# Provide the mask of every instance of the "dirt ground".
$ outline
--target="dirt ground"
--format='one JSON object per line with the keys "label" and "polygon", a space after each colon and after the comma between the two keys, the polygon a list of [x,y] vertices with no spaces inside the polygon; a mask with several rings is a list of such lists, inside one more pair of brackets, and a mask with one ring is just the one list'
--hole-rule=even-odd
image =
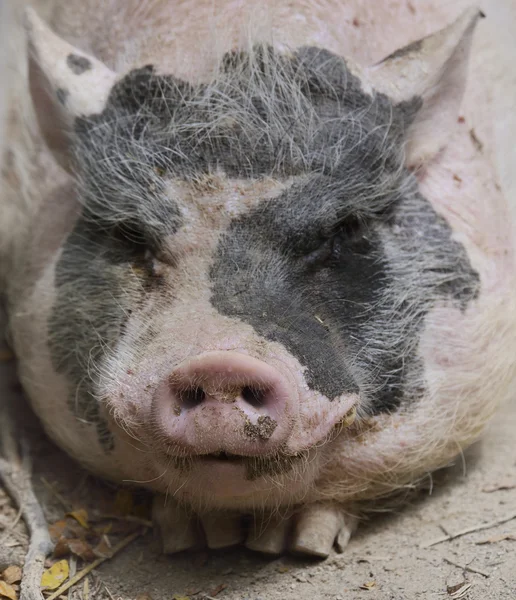
{"label": "dirt ground", "polygon": [[[137,539],[113,558],[107,561],[89,576],[89,592],[85,594],[83,581],[68,596],[70,600],[119,599],[159,600],[216,598],[220,600],[276,600],[363,599],[400,600],[454,598],[474,600],[516,600],[516,402],[502,410],[482,441],[469,451],[465,459],[434,478],[433,490],[419,493],[408,505],[394,513],[378,515],[362,525],[344,553],[320,562],[284,557],[277,559],[265,558],[240,548],[224,552],[201,552],[172,557],[160,556],[158,541],[150,533]],[[20,402],[18,406],[19,419],[28,433],[34,458],[34,483],[49,522],[62,518],[64,510],[56,498],[55,490],[75,506],[94,510],[106,495],[116,491],[88,475],[46,439],[29,410]],[[22,563],[26,541],[23,523],[18,523],[13,533],[0,531],[0,562]],[[424,547],[446,533],[451,534],[515,516],[505,523],[431,546]],[[13,521],[17,512],[0,489],[0,526]],[[42,478],[53,485],[54,493],[43,483]]]}

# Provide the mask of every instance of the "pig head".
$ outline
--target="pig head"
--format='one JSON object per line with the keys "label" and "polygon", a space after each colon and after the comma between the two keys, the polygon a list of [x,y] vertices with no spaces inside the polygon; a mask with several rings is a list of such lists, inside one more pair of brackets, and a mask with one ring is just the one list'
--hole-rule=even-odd
{"label": "pig head", "polygon": [[[480,296],[481,280],[447,222],[419,191],[417,175],[440,151],[457,116],[465,84],[469,44],[479,13],[470,10],[447,29],[398,51],[374,67],[362,68],[323,49],[310,47],[281,52],[265,44],[225,54],[212,81],[191,83],[148,65],[120,74],[56,36],[30,11],[27,20],[31,47],[30,85],[40,129],[54,157],[70,175],[69,195],[80,204],[72,225],[30,289],[31,302],[38,302],[37,318],[26,320],[20,313],[11,320],[25,386],[52,436],[83,463],[112,478],[139,482],[200,509],[218,507],[246,509],[299,502],[316,483],[334,446],[371,417],[416,410],[426,396],[425,365],[418,348],[428,312],[437,305],[451,306],[464,314]],[[36,355],[28,339],[42,339]],[[59,428],[51,415],[63,410]]]}

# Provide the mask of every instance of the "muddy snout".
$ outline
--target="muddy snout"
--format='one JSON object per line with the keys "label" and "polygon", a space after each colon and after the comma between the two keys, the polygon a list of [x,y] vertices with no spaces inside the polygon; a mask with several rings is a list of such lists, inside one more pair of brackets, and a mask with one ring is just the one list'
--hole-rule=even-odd
{"label": "muddy snout", "polygon": [[278,450],[288,439],[293,427],[293,416],[297,402],[297,392],[277,369],[258,359],[237,352],[222,351],[206,353],[179,365],[158,390],[155,400],[155,420],[160,432],[160,437],[164,436],[172,451],[177,448],[195,455],[225,452],[238,455],[253,456],[268,455]]}

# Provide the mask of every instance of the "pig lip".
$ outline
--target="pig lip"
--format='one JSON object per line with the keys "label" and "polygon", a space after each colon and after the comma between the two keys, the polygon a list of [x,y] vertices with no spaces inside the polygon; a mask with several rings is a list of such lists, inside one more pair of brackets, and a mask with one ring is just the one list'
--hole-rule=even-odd
{"label": "pig lip", "polygon": [[203,460],[212,460],[228,462],[242,462],[251,457],[247,456],[239,455],[229,453],[224,451],[223,451],[207,454],[201,455],[197,455],[196,459],[197,458]]}

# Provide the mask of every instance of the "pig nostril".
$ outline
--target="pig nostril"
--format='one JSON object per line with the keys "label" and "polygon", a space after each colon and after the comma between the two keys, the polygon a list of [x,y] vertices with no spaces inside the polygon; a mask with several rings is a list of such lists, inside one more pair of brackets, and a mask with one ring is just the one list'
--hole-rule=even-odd
{"label": "pig nostril", "polygon": [[198,405],[205,401],[205,394],[204,390],[200,387],[193,387],[178,391],[178,395],[182,405],[185,408],[193,408]]}
{"label": "pig nostril", "polygon": [[241,394],[242,398],[251,406],[256,407],[263,406],[266,394],[266,390],[253,387],[249,386],[246,386],[242,389]]}

